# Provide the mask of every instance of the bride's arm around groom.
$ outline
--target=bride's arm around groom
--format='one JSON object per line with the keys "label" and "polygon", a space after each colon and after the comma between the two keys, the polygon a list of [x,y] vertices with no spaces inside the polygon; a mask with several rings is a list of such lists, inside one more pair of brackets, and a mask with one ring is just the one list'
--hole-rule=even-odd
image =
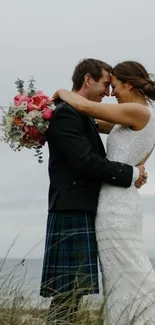
{"label": "bride's arm around groom", "polygon": [[97,145],[98,139],[94,129],[90,127],[91,122],[89,118],[80,114],[71,107],[71,106],[64,102],[61,102],[56,108],[49,131],[50,136],[54,141],[55,146],[61,150],[62,155],[67,161],[70,166],[71,170],[73,169],[76,173],[82,176],[86,177],[90,179],[96,179],[100,180],[105,183],[109,183],[114,185],[126,187],[130,187],[132,182],[133,172],[133,167],[119,162],[113,162],[108,160],[105,155],[105,151],[103,156],[100,155]]}

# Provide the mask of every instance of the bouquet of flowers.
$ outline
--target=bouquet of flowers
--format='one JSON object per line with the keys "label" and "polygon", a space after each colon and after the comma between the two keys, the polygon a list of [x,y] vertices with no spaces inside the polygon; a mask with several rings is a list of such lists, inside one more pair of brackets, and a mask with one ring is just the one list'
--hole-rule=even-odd
{"label": "bouquet of flowers", "polygon": [[24,90],[24,81],[18,79],[15,83],[18,90],[18,94],[14,97],[13,101],[10,105],[8,111],[3,110],[3,113],[1,126],[3,133],[2,140],[9,144],[12,149],[20,151],[23,148],[31,148],[35,149],[36,153],[35,155],[38,156],[38,160],[41,164],[42,160],[43,162],[41,148],[45,144],[46,140],[46,131],[48,128],[51,118],[52,120],[53,109],[50,98],[41,91],[36,91],[34,85],[35,81],[33,77],[29,81],[29,86],[27,91]]}

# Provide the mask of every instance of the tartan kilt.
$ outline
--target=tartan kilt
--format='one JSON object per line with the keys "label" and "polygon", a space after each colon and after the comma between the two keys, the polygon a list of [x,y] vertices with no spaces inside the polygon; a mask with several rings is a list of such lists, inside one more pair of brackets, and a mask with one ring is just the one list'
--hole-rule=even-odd
{"label": "tartan kilt", "polygon": [[49,213],[47,223],[45,247],[41,282],[40,295],[44,297],[49,297],[74,291],[75,290],[81,295],[99,293],[98,278],[97,245],[95,231],[95,215],[93,212],[77,211],[59,211],[55,212]]}

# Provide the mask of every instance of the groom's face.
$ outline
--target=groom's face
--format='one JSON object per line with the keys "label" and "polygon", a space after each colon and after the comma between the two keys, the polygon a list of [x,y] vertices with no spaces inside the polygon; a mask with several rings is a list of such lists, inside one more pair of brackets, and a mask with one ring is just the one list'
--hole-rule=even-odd
{"label": "groom's face", "polygon": [[90,100],[98,102],[101,102],[104,97],[105,96],[109,96],[109,89],[111,80],[110,73],[104,70],[102,70],[102,74],[101,78],[97,81],[96,81],[89,75],[88,74],[87,92],[88,96],[86,97]]}

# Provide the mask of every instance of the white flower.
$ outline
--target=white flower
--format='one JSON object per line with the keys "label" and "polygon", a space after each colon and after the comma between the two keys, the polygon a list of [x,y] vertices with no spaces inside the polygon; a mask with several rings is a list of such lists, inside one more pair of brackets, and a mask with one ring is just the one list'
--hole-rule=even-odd
{"label": "white flower", "polygon": [[23,101],[19,107],[25,110],[27,109],[27,104],[29,104],[25,101]]}
{"label": "white flower", "polygon": [[12,101],[9,106],[10,108],[14,109],[16,106]]}
{"label": "white flower", "polygon": [[9,106],[12,110],[13,111],[21,111],[22,109],[24,112],[27,108],[27,104],[29,104],[25,101],[23,101],[20,106],[18,106],[11,102]]}
{"label": "white flower", "polygon": [[42,115],[41,111],[34,110],[32,111],[28,112],[30,113],[25,114],[23,120],[26,121],[31,121],[35,118],[41,118],[42,116]]}
{"label": "white flower", "polygon": [[10,132],[13,124],[14,118],[10,116],[6,116],[5,119],[5,130],[7,133]]}
{"label": "white flower", "polygon": [[41,111],[34,110],[32,111],[28,112],[30,113],[25,113],[23,119],[22,119],[26,125],[32,126],[34,124],[33,120],[34,122],[34,119],[37,119],[42,117],[42,115]]}

